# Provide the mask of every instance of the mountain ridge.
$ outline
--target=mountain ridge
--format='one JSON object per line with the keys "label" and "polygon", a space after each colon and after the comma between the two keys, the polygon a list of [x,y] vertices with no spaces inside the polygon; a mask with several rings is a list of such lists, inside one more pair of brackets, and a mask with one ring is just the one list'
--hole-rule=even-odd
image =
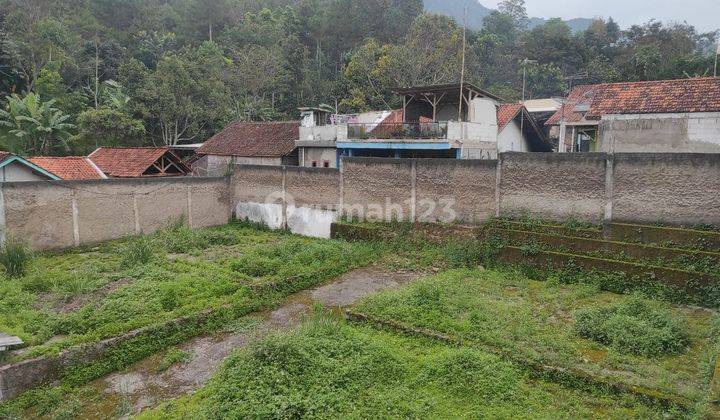
{"label": "mountain ridge", "polygon": [[[468,7],[468,28],[475,30],[482,28],[484,18],[494,10],[484,6],[476,0],[424,0],[424,7],[426,11],[447,16],[454,18],[458,22],[462,23],[465,3]],[[564,21],[574,33],[581,32],[587,29],[590,25],[593,19],[585,18],[576,18]],[[533,17],[529,20],[529,28],[544,24],[548,19]]]}

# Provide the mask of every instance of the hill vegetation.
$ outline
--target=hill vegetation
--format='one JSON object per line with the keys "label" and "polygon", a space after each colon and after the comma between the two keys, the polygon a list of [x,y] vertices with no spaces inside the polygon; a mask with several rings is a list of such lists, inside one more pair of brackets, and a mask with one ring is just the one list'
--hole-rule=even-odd
{"label": "hill vegetation", "polygon": [[[255,121],[297,119],[297,107],[328,103],[343,113],[399,106],[389,91],[390,87],[450,82],[459,79],[463,29],[450,17],[425,13],[422,0],[83,0],[40,1],[0,0],[0,148],[21,154],[50,155],[84,154],[99,146],[173,144],[203,141],[233,120]],[[524,0],[506,0],[484,17],[479,7],[467,37],[467,78],[509,100],[517,100],[521,93],[523,59],[537,60],[527,67],[529,97],[542,97],[566,94],[570,84],[705,76],[711,73],[715,33],[701,34],[688,24],[664,25],[654,21],[623,30],[612,20],[594,20],[585,31],[575,33],[565,22],[554,18],[534,27],[525,10]],[[429,1],[424,6],[431,10],[438,3]]]}

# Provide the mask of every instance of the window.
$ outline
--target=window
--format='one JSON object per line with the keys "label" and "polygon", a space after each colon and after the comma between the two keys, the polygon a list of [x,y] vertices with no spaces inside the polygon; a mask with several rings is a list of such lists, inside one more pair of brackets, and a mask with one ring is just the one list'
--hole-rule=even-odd
{"label": "window", "polygon": [[314,167],[318,167],[317,161],[312,161],[312,162],[311,166]]}
{"label": "window", "polygon": [[327,160],[323,162],[323,167],[325,168],[329,168],[330,166],[330,161],[327,161]]}

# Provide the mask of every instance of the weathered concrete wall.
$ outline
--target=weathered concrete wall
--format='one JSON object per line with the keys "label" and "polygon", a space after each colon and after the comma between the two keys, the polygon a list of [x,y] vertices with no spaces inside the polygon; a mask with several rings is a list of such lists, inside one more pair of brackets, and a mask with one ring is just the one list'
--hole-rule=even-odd
{"label": "weathered concrete wall", "polygon": [[720,155],[704,154],[637,154],[615,154],[613,185],[613,220],[632,222],[664,222],[672,224],[720,224]]}
{"label": "weathered concrete wall", "polygon": [[272,228],[288,228],[294,233],[319,237],[329,237],[331,224],[338,219],[341,193],[340,174],[337,169],[313,168],[305,168],[290,166],[279,166],[271,167],[238,165],[234,176],[235,194],[233,198],[235,217],[265,224]]}
{"label": "weathered concrete wall", "polygon": [[5,183],[0,186],[0,236],[8,233],[25,241],[35,249],[60,249],[82,244],[91,244],[140,233],[150,233],[183,216],[193,228],[226,224],[234,211],[235,217],[264,223],[273,228],[286,228],[304,235],[329,237],[331,223],[341,215],[367,220],[433,221],[479,223],[494,215],[513,217],[530,216],[556,220],[578,219],[597,223],[604,221],[681,224],[720,224],[720,154],[568,154],[504,153],[499,160],[405,159],[345,158],[342,171],[335,169],[237,165],[233,177],[215,178],[115,179],[91,181],[68,181]]}
{"label": "weathered concrete wall", "polygon": [[406,159],[402,160],[371,158],[352,158],[343,160],[343,206],[344,214],[349,217],[370,220],[414,220],[414,199],[412,193],[414,185],[413,160]]}
{"label": "weathered concrete wall", "polygon": [[461,221],[471,223],[479,223],[495,215],[496,173],[496,161],[488,160],[416,160],[416,212],[418,221],[426,222],[439,221],[446,222]]}
{"label": "weathered concrete wall", "polygon": [[75,246],[73,206],[74,189],[68,188],[63,188],[64,183],[59,181],[54,182],[5,183],[1,187],[4,218],[4,235],[11,235],[27,243],[36,249],[57,249]]}
{"label": "weathered concrete wall", "polygon": [[185,218],[192,227],[203,227],[226,224],[230,218],[228,183],[227,178],[166,178],[162,179],[112,179],[92,181],[66,181],[15,183],[2,184],[2,212],[4,217],[0,217],[3,232],[23,240],[36,250],[59,249],[85,244],[92,244],[140,233],[151,233],[174,220]]}
{"label": "weathered concrete wall", "polygon": [[571,154],[507,153],[501,154],[499,210],[501,215],[512,217],[531,216],[555,220],[565,220],[572,218],[599,223],[604,219],[606,200],[606,154]]}
{"label": "weathered concrete wall", "polygon": [[693,113],[691,114],[654,114],[632,115],[609,115],[603,116],[600,126],[600,142],[602,151],[610,153],[645,153],[649,151],[655,153],[720,153],[720,113]]}

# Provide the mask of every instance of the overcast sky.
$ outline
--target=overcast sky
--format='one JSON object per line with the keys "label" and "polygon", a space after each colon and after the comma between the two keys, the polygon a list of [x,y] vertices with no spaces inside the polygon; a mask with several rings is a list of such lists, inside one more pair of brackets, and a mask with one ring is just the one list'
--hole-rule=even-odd
{"label": "overcast sky", "polygon": [[[525,0],[529,16],[546,18],[559,17],[566,19],[578,17],[606,17],[611,16],[623,27],[646,22],[652,18],[665,22],[676,21],[686,21],[696,27],[699,31],[704,32],[720,29],[720,0],[602,0],[598,1],[578,0]],[[496,8],[499,1],[493,0],[480,0],[480,3],[487,7]]]}

